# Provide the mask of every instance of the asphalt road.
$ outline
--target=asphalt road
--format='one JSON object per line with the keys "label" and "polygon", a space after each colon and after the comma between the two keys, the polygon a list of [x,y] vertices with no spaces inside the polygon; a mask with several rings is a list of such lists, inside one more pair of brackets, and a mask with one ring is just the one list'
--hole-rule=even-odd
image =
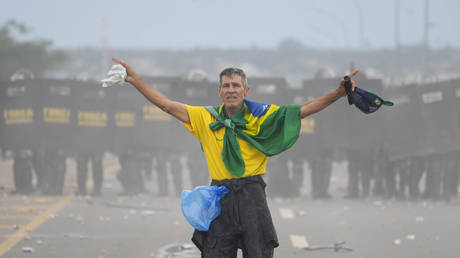
{"label": "asphalt road", "polygon": [[[192,230],[180,212],[180,200],[174,197],[158,198],[151,194],[129,197],[120,197],[121,188],[115,178],[115,173],[107,173],[102,196],[97,198],[72,196],[74,186],[72,182],[66,184],[66,192],[65,196],[55,197],[34,195],[30,196],[12,196],[7,193],[11,186],[3,186],[0,201],[0,256],[7,258],[20,258],[24,257],[49,258],[112,257],[116,258],[137,257],[201,257],[190,241]],[[308,197],[290,200],[270,199],[269,203],[280,241],[280,247],[275,250],[275,257],[405,257],[460,257],[460,252],[457,248],[460,237],[460,204],[456,201],[450,203],[438,202],[419,202],[397,201],[386,202],[379,199],[357,200],[344,200],[340,193],[333,191],[334,198],[330,200],[315,201]],[[302,249],[308,246],[313,249],[319,246],[330,246],[341,241],[346,241],[345,246],[353,249],[352,251],[338,250],[308,250]],[[4,166],[0,174],[12,173]],[[343,181],[339,179],[333,189]],[[149,182],[147,187],[153,187],[154,183]]]}

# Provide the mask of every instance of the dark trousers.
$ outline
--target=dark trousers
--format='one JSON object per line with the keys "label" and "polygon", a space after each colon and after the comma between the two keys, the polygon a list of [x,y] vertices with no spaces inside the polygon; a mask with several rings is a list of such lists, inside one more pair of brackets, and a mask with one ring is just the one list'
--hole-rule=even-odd
{"label": "dark trousers", "polygon": [[366,197],[369,195],[370,187],[370,183],[372,176],[372,167],[364,164],[360,164],[359,161],[353,160],[349,160],[348,173],[349,171],[348,186],[348,197],[353,198]]}
{"label": "dark trousers", "polygon": [[166,159],[165,155],[159,153],[156,157],[156,170],[155,168],[157,175],[158,195],[161,196],[167,196],[168,194],[168,185],[167,174]]}
{"label": "dark trousers", "polygon": [[183,175],[182,170],[182,163],[181,165],[179,156],[174,156],[170,161],[170,169],[174,186],[174,193],[176,197],[180,197],[183,188],[183,184],[182,175]]}
{"label": "dark trousers", "polygon": [[312,198],[326,198],[330,197],[328,192],[330,181],[332,162],[331,160],[322,159],[318,159],[311,162],[310,166],[311,170]]}
{"label": "dark trousers", "polygon": [[195,230],[192,240],[202,252],[202,257],[209,258],[236,258],[238,248],[242,249],[244,258],[269,258],[273,257],[274,250],[279,244],[268,207],[265,192],[265,184],[261,176],[254,176],[245,178],[217,181],[213,180],[211,185],[223,185],[231,191],[221,199],[221,213],[211,224],[207,232]]}
{"label": "dark trousers", "polygon": [[32,168],[30,162],[27,158],[15,157],[15,159],[13,167],[13,176],[15,189],[14,193],[23,194],[28,194],[33,192],[32,177]]}
{"label": "dark trousers", "polygon": [[412,200],[416,200],[420,197],[420,193],[419,184],[425,170],[424,162],[422,158],[416,157],[418,158],[413,158],[409,167],[409,196]]}
{"label": "dark trousers", "polygon": [[43,193],[53,195],[61,195],[63,192],[63,188],[65,180],[66,170],[66,157],[61,151],[57,150],[47,150],[45,153],[45,165],[44,169],[45,173],[45,185]]}
{"label": "dark trousers", "polygon": [[86,154],[79,154],[76,159],[77,165],[77,174],[78,194],[86,194],[86,186],[88,174],[88,164],[90,160],[92,167],[93,189],[93,194],[100,194],[101,192],[103,181],[102,155],[103,154],[94,154],[90,155]]}

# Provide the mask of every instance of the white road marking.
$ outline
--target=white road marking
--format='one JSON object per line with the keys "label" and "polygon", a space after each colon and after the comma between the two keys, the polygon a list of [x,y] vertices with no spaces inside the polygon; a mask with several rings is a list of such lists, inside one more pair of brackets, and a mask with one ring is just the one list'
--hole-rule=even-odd
{"label": "white road marking", "polygon": [[286,208],[280,208],[279,210],[280,214],[283,219],[294,219],[295,217],[295,215],[292,209]]}
{"label": "white road marking", "polygon": [[291,242],[293,247],[296,248],[302,249],[308,247],[309,245],[305,237],[306,236],[300,235],[289,235]]}

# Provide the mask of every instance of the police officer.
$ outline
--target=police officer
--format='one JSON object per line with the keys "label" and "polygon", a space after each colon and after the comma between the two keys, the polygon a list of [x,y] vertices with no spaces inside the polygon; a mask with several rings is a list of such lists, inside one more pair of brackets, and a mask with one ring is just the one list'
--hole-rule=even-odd
{"label": "police officer", "polygon": [[32,154],[30,150],[26,149],[22,149],[14,152],[13,176],[15,189],[10,193],[15,194],[30,194],[34,191],[32,183]]}
{"label": "police officer", "polygon": [[47,184],[46,180],[45,159],[45,152],[44,148],[35,148],[33,152],[33,159],[32,161],[35,174],[37,180],[36,184],[36,188],[39,192],[43,193],[45,189]]}
{"label": "police officer", "polygon": [[66,155],[62,150],[58,149],[46,149],[44,154],[45,166],[44,170],[45,172],[45,184],[43,192],[44,194],[55,195],[62,195],[66,172]]}
{"label": "police officer", "polygon": [[197,150],[188,152],[187,158],[187,162],[190,172],[190,178],[191,184],[193,188],[197,186],[203,185],[207,185],[209,182],[209,178],[205,162],[205,158],[203,153],[200,149],[199,151],[200,146],[197,146]]}
{"label": "police officer", "polygon": [[292,196],[291,187],[292,189],[291,181],[288,175],[289,173],[287,163],[287,157],[286,153],[284,153],[270,158],[267,165],[267,170],[270,171],[268,181],[270,182],[270,186],[268,189],[270,196],[276,198],[288,198]]}
{"label": "police officer", "polygon": [[367,150],[355,150],[349,149],[347,150],[348,166],[348,171],[349,175],[348,182],[348,193],[346,198],[356,199],[357,198],[367,198],[370,192],[370,184],[373,174],[373,155],[371,151]]}
{"label": "police officer", "polygon": [[323,148],[320,152],[318,156],[310,163],[311,174],[312,194],[312,199],[328,199],[332,197],[329,193],[329,188],[332,166],[332,150],[325,148]]}
{"label": "police officer", "polygon": [[291,160],[291,164],[292,164],[290,176],[291,185],[290,189],[292,190],[291,196],[294,197],[300,197],[301,195],[301,190],[303,186],[304,176],[304,160],[300,158],[294,158],[292,159]]}
{"label": "police officer", "polygon": [[139,194],[145,192],[144,181],[138,160],[136,160],[136,156],[133,150],[129,149],[119,155],[119,163],[121,168],[117,175],[117,178],[125,191],[119,194],[123,195],[134,195]]}
{"label": "police officer", "polygon": [[417,157],[419,156],[415,157],[411,157],[410,159],[409,174],[409,196],[411,200],[416,200],[420,198],[420,192],[419,185],[425,171],[425,163],[423,159],[423,157]]}
{"label": "police officer", "polygon": [[89,162],[91,162],[93,183],[93,189],[91,195],[94,196],[100,196],[103,182],[103,173],[102,162],[103,152],[79,152],[76,157],[77,169],[77,184],[78,186],[77,195],[86,195],[87,191],[86,186],[89,166]]}
{"label": "police officer", "polygon": [[169,154],[169,158],[170,170],[172,178],[172,182],[174,186],[174,190],[173,192],[176,197],[180,197],[181,195],[182,190],[183,186],[183,168],[182,164],[181,159],[182,156],[176,152],[170,152]]}
{"label": "police officer", "polygon": [[168,188],[167,169],[167,165],[166,152],[163,150],[159,150],[155,152],[155,169],[157,177],[158,193],[157,193],[159,197],[163,197],[168,196]]}

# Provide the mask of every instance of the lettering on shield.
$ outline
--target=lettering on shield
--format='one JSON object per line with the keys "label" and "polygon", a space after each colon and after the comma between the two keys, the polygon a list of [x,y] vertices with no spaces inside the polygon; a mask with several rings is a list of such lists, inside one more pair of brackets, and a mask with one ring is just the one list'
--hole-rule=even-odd
{"label": "lettering on shield", "polygon": [[107,123],[107,113],[105,112],[85,111],[79,111],[78,114],[78,126],[91,127],[106,127]]}
{"label": "lettering on shield", "polygon": [[136,116],[135,113],[131,112],[116,112],[115,114],[115,118],[116,126],[119,127],[134,127],[135,125]]}
{"label": "lettering on shield", "polygon": [[159,108],[153,105],[144,105],[143,108],[143,116],[144,120],[149,121],[167,121],[172,119],[170,115],[169,115]]}
{"label": "lettering on shield", "polygon": [[30,108],[27,108],[23,109],[5,109],[3,113],[4,115],[4,120],[6,125],[7,125],[28,124],[33,122],[34,118],[34,113],[32,109]]}
{"label": "lettering on shield", "polygon": [[46,107],[44,108],[43,109],[43,121],[47,123],[66,124],[70,123],[70,110],[65,108],[56,108]]}

